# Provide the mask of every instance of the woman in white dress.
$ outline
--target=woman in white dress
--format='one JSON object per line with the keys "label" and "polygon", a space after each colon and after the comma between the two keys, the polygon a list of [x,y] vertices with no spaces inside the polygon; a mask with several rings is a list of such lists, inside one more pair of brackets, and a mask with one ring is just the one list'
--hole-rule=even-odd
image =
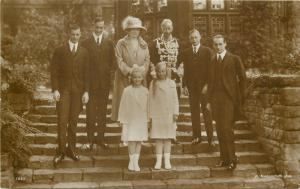
{"label": "woman in white dress", "polygon": [[157,79],[155,79],[151,82],[149,92],[149,114],[152,125],[151,124],[150,138],[155,139],[156,147],[156,160],[155,169],[160,169],[162,160],[162,154],[164,154],[164,159],[165,169],[171,169],[170,157],[171,149],[171,139],[176,139],[176,130],[177,128],[176,123],[179,113],[179,104],[177,95],[176,86],[175,82],[167,77],[167,65],[163,62],[161,62],[156,65],[156,69]]}
{"label": "woman in white dress", "polygon": [[118,120],[122,127],[122,141],[128,143],[129,161],[128,169],[131,171],[141,171],[138,163],[141,149],[141,145],[142,141],[147,141],[148,137],[148,89],[142,85],[143,77],[143,69],[135,65],[131,74],[131,82],[132,84],[125,88],[122,95],[120,105],[118,116]]}

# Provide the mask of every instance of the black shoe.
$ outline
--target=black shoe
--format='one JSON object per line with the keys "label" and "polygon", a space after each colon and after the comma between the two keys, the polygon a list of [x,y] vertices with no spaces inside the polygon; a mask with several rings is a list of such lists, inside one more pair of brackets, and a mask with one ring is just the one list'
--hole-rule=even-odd
{"label": "black shoe", "polygon": [[173,139],[171,140],[172,144],[180,145],[179,144],[181,143],[177,141],[179,140]]}
{"label": "black shoe", "polygon": [[197,137],[195,137],[192,141],[192,145],[195,145],[201,143],[201,138]]}
{"label": "black shoe", "polygon": [[99,146],[103,149],[108,149],[109,148],[108,144],[107,144],[103,142],[99,142],[98,145]]}
{"label": "black shoe", "polygon": [[93,149],[94,144],[93,143],[90,143],[86,144],[86,150],[90,151],[94,150]]}
{"label": "black shoe", "polygon": [[229,166],[227,165],[229,164],[224,161],[220,161],[214,166],[219,167],[224,167]]}
{"label": "black shoe", "polygon": [[64,159],[64,154],[61,154],[54,156],[53,161],[53,165],[56,169],[57,165],[58,164]]}
{"label": "black shoe", "polygon": [[230,163],[227,168],[227,170],[234,170],[236,167],[236,163]]}
{"label": "black shoe", "polygon": [[74,161],[79,161],[80,160],[78,155],[77,155],[73,152],[70,150],[68,150],[66,154],[66,156],[67,156],[73,160]]}

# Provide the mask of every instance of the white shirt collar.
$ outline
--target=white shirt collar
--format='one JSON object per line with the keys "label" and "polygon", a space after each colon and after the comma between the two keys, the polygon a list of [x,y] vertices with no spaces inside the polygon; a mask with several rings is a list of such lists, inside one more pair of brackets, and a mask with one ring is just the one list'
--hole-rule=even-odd
{"label": "white shirt collar", "polygon": [[100,35],[96,35],[93,31],[93,36],[96,43],[97,43],[97,39],[99,38],[99,43],[101,44],[103,33],[103,31]]}
{"label": "white shirt collar", "polygon": [[200,43],[196,46],[192,45],[193,50],[194,52],[194,47],[196,47],[196,51],[197,53],[201,45]]}
{"label": "white shirt collar", "polygon": [[220,54],[222,59],[223,60],[225,56],[227,51],[225,50],[221,53],[217,53],[217,58],[218,58]]}
{"label": "white shirt collar", "polygon": [[77,50],[78,46],[78,42],[76,43],[74,43],[69,40],[68,42],[69,44],[70,51],[72,52],[74,46],[75,44],[75,53]]}

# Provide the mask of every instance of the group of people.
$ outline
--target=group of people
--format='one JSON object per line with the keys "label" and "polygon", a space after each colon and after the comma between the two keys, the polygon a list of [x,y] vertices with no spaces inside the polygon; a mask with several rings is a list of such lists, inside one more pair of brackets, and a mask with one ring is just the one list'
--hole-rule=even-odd
{"label": "group of people", "polygon": [[103,148],[109,148],[104,139],[104,132],[106,124],[106,115],[110,83],[110,72],[115,69],[111,119],[119,124],[122,128],[121,140],[128,145],[129,160],[128,169],[132,171],[140,171],[139,160],[142,143],[150,138],[155,141],[156,162],[153,169],[161,169],[164,158],[164,169],[172,169],[170,160],[172,140],[176,142],[176,124],[179,114],[179,99],[182,92],[189,97],[191,111],[193,134],[192,145],[201,143],[200,109],[202,110],[209,146],[214,146],[212,120],[215,120],[220,149],[220,161],[216,166],[226,167],[230,170],[235,169],[237,162],[234,145],[234,123],[239,117],[244,98],[245,80],[245,70],[239,57],[230,53],[226,49],[226,41],[223,35],[217,35],[213,37],[214,51],[200,44],[201,36],[198,30],[192,29],[189,34],[190,43],[189,48],[184,49],[178,39],[172,36],[173,24],[170,19],[164,19],[161,24],[162,35],[148,45],[143,39],[141,34],[147,31],[139,18],[128,16],[122,21],[122,26],[127,35],[118,41],[116,46],[103,35],[104,21],[98,18],[94,21],[94,31],[89,39],[79,43],[80,35],[80,29],[77,25],[70,27],[70,40],[63,46],[56,49],[51,65],[51,80],[54,99],[57,103],[58,125],[58,149],[53,161],[55,166],[67,156],[75,161],[79,161],[79,156],[75,154],[76,140],[76,129],[78,117],[85,103],[87,108],[86,112],[87,118],[86,125],[88,142],[85,146],[92,151],[94,145]]}

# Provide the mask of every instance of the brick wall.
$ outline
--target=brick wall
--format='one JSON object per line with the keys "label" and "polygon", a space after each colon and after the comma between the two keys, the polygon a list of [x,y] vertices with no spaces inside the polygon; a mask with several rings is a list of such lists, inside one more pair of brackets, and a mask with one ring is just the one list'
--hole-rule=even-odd
{"label": "brick wall", "polygon": [[269,153],[270,159],[274,164],[279,174],[287,175],[286,181],[300,184],[300,75],[292,75],[286,76],[280,75],[282,76],[262,76],[249,78],[249,83],[253,83],[255,84],[248,96],[245,106],[245,113],[253,129],[257,134],[258,138],[265,150]]}

